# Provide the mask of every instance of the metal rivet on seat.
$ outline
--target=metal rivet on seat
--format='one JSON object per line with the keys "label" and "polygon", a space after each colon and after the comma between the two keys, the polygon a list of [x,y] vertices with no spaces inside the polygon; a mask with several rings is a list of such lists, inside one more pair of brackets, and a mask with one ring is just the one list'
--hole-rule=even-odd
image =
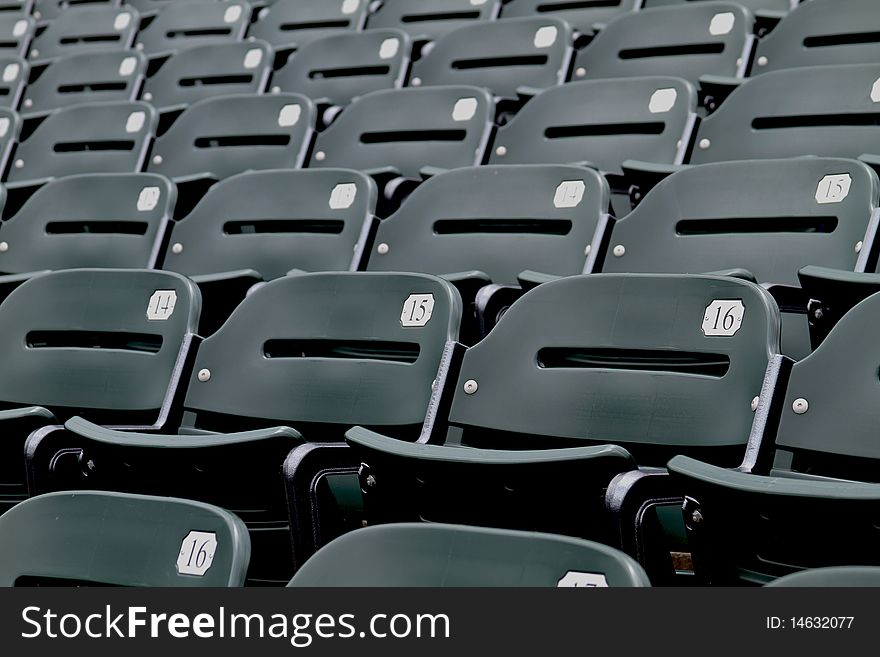
{"label": "metal rivet on seat", "polygon": [[858,241],[855,246],[855,251],[856,253],[860,253],[861,249],[862,249],[863,243],[862,241]]}
{"label": "metal rivet on seat", "polygon": [[316,161],[322,161],[326,159],[326,153],[322,151],[318,151],[315,156]]}
{"label": "metal rivet on seat", "polygon": [[737,58],[736,62],[736,66],[738,67],[742,65],[743,61],[742,58]]}
{"label": "metal rivet on seat", "polygon": [[617,245],[613,248],[612,252],[615,257],[621,257],[625,255],[626,251],[625,247],[622,245]]}
{"label": "metal rivet on seat", "polygon": [[576,73],[575,73],[577,77],[585,77],[587,72],[585,67],[579,67],[576,69]]}
{"label": "metal rivet on seat", "polygon": [[711,146],[711,142],[709,139],[705,138],[700,140],[699,144],[699,148],[703,150],[707,150]]}
{"label": "metal rivet on seat", "polygon": [[807,412],[809,407],[808,401],[803,398],[799,398],[793,401],[792,410],[797,414],[803,414]]}
{"label": "metal rivet on seat", "polygon": [[375,487],[377,482],[375,476],[371,474],[365,478],[365,482],[368,487]]}
{"label": "metal rivet on seat", "polygon": [[161,165],[163,161],[163,159],[161,155],[155,155],[152,160],[154,165]]}
{"label": "metal rivet on seat", "polygon": [[211,373],[209,369],[205,368],[206,369],[201,369],[198,373],[198,380],[201,382],[205,382],[209,381],[211,377]]}
{"label": "metal rivet on seat", "polygon": [[416,77],[414,77],[411,82],[411,86],[416,87],[421,86],[422,82],[420,78]]}
{"label": "metal rivet on seat", "polygon": [[478,388],[478,384],[476,380],[471,379],[466,381],[463,387],[466,394],[471,395],[477,392]]}
{"label": "metal rivet on seat", "polygon": [[41,12],[37,11],[34,11],[33,13],[33,17],[37,20],[38,20],[42,17]]}
{"label": "metal rivet on seat", "polygon": [[173,244],[172,249],[171,249],[173,254],[179,254],[183,252],[184,248],[182,244],[180,243],[177,243]]}
{"label": "metal rivet on seat", "polygon": [[145,49],[144,48],[144,44],[142,43],[137,43],[136,45],[136,49],[141,50]]}
{"label": "metal rivet on seat", "polygon": [[21,169],[19,168],[23,168],[25,163],[23,159],[17,159],[14,164],[15,167]]}
{"label": "metal rivet on seat", "polygon": [[751,404],[751,409],[754,413],[757,410],[759,402],[759,396],[756,396],[752,399]]}
{"label": "metal rivet on seat", "polygon": [[584,253],[585,253],[585,256],[588,256],[590,254],[591,250],[591,245],[589,244],[587,245],[586,245]]}
{"label": "metal rivet on seat", "polygon": [[0,252],[4,252],[8,251],[9,247],[8,243],[4,241],[0,243]]}
{"label": "metal rivet on seat", "polygon": [[496,149],[496,153],[497,155],[502,157],[506,155],[507,153],[507,148],[504,146],[498,146]]}
{"label": "metal rivet on seat", "polygon": [[153,95],[149,92],[147,92],[143,94],[143,98],[145,101],[149,101],[153,100]]}
{"label": "metal rivet on seat", "polygon": [[35,49],[32,49],[31,54],[30,52],[31,57],[38,57],[40,53],[39,54],[39,50]]}
{"label": "metal rivet on seat", "polygon": [[703,522],[703,518],[702,513],[698,510],[694,510],[691,516],[692,523],[696,525],[696,524],[700,524]]}
{"label": "metal rivet on seat", "polygon": [[386,255],[390,250],[390,246],[386,243],[380,243],[377,247],[377,253],[380,255]]}
{"label": "metal rivet on seat", "polygon": [[24,100],[24,106],[29,108],[33,106],[33,100],[29,98]]}
{"label": "metal rivet on seat", "polygon": [[281,90],[280,86],[276,86],[273,86],[271,91],[272,91],[273,94],[278,94],[282,91]]}
{"label": "metal rivet on seat", "polygon": [[768,59],[766,56],[762,56],[758,58],[757,63],[760,66],[766,66],[768,63]]}

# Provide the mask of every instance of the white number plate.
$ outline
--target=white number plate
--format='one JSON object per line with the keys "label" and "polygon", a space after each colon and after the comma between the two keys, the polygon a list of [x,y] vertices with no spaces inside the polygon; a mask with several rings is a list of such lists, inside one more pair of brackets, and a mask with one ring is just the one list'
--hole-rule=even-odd
{"label": "white number plate", "polygon": [[600,587],[607,588],[608,584],[605,576],[601,574],[580,572],[576,571],[569,571],[557,584],[557,588],[580,587]]}
{"label": "white number plate", "polygon": [[177,295],[175,290],[156,290],[149,300],[146,314],[148,320],[157,321],[164,321],[168,319],[172,316],[176,303]]}
{"label": "white number plate", "polygon": [[217,546],[216,534],[212,532],[191,531],[183,540],[177,561],[177,572],[185,575],[204,576],[212,565]]}
{"label": "white number plate", "polygon": [[404,304],[400,318],[401,325],[404,327],[424,327],[431,319],[435,303],[434,298],[432,294],[413,294],[408,297]]}
{"label": "white number plate", "polygon": [[705,336],[713,336],[730,337],[735,335],[742,326],[744,314],[744,306],[741,300],[714,300],[706,309],[702,323],[702,330]]}

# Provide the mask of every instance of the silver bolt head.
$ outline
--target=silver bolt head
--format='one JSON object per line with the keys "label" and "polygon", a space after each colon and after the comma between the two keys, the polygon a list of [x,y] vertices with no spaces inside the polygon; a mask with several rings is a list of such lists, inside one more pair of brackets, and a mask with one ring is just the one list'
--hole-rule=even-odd
{"label": "silver bolt head", "polygon": [[385,255],[389,253],[390,249],[389,245],[386,243],[380,243],[377,247],[377,253],[380,255]]}
{"label": "silver bolt head", "polygon": [[463,387],[466,394],[471,395],[476,393],[478,389],[478,384],[476,380],[471,379],[466,381]]}
{"label": "silver bolt head", "polygon": [[198,380],[201,382],[205,382],[209,381],[211,377],[211,373],[209,369],[205,368],[198,371]]}
{"label": "silver bolt head", "polygon": [[760,399],[759,396],[756,396],[752,399],[751,404],[751,409],[754,413],[757,409],[759,404]]}
{"label": "silver bolt head", "polygon": [[624,256],[626,252],[626,248],[622,245],[617,245],[613,248],[612,252],[615,257],[622,257]]}
{"label": "silver bolt head", "polygon": [[172,249],[171,249],[173,254],[177,255],[183,252],[184,248],[182,244],[183,243],[177,243],[173,244]]}
{"label": "silver bolt head", "polygon": [[792,405],[792,409],[794,413],[799,415],[804,414],[809,410],[809,404],[807,400],[803,398],[798,398],[794,400]]}

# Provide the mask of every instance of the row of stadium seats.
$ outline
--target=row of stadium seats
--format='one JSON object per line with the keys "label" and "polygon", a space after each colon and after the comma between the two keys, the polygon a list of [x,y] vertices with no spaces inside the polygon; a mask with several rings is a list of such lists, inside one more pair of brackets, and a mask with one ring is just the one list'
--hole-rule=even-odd
{"label": "row of stadium seats", "polygon": [[710,585],[766,581],[805,567],[876,563],[877,450],[873,435],[877,356],[870,337],[880,315],[880,296],[870,296],[847,313],[814,353],[796,364],[779,354],[780,314],[766,290],[742,279],[705,275],[612,274],[573,276],[545,283],[521,296],[482,342],[468,349],[457,342],[463,305],[451,283],[422,273],[294,273],[255,288],[216,334],[203,340],[196,333],[201,298],[195,283],[177,274],[162,271],[90,269],[38,274],[14,290],[0,305],[0,345],[5,357],[0,383],[4,433],[2,499],[6,508],[49,491],[91,489],[179,497],[215,504],[238,515],[251,533],[250,583],[283,583],[318,549],[340,534],[360,526],[423,520],[530,530],[589,539],[619,547],[638,558],[656,584],[673,581],[677,537],[668,530],[684,498],[685,526],[697,576]]}
{"label": "row of stadium seats", "polygon": [[[500,165],[454,169],[427,179],[386,220],[376,220],[377,185],[365,174],[347,169],[277,170],[239,173],[211,187],[185,219],[171,222],[176,196],[175,184],[157,174],[86,174],[57,178],[38,189],[0,228],[0,298],[36,272],[72,268],[160,268],[188,275],[201,287],[204,301],[200,333],[213,334],[253,285],[296,271],[411,271],[443,276],[457,286],[467,309],[462,339],[470,345],[486,334],[517,295],[551,277],[591,273],[655,273],[728,272],[765,285],[786,313],[783,353],[798,359],[812,350],[850,305],[842,305],[842,288],[826,275],[800,271],[809,266],[854,272],[876,272],[880,190],[874,170],[859,161],[832,158],[796,158],[707,164],[682,169],[658,184],[631,213],[616,222],[609,214],[609,185],[597,171],[570,165]],[[838,305],[836,315],[807,313],[810,300]]]}
{"label": "row of stadium seats", "polygon": [[[157,26],[160,34],[196,34],[173,50],[151,59],[140,49],[126,50],[130,38],[111,39],[101,35],[101,24],[114,25],[127,15],[115,7],[78,9],[64,13],[31,42],[34,25],[19,17],[0,18],[0,33],[8,37],[1,49],[4,91],[2,104],[34,117],[82,101],[148,99],[162,112],[178,111],[202,98],[224,94],[292,91],[309,96],[318,104],[343,106],[367,92],[402,86],[471,85],[489,88],[496,97],[515,100],[569,80],[655,75],[676,76],[700,85],[704,104],[713,110],[749,70],[753,74],[795,67],[875,62],[877,57],[876,12],[867,0],[810,0],[755,46],[752,15],[737,3],[713,1],[627,13],[612,21],[586,46],[573,53],[574,35],[568,23],[552,14],[471,25],[451,31],[426,48],[413,50],[409,35],[394,27],[360,32],[332,32],[300,45],[294,53],[259,32],[246,42],[235,32],[224,42],[213,28]],[[203,4],[172,5],[165,11],[203,17]],[[224,3],[207,1],[207,5],[222,11]],[[29,52],[30,64],[20,57]]]}

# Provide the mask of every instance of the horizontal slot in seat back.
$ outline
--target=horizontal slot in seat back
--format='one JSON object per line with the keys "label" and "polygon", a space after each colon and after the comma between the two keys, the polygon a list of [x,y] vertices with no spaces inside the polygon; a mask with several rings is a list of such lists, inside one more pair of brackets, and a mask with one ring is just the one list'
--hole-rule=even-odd
{"label": "horizontal slot in seat back", "polygon": [[326,36],[331,36],[343,31],[350,32],[361,31],[369,13],[371,2],[367,0],[342,0],[331,2],[327,0],[277,0],[259,11],[257,21],[249,28],[249,36],[266,41],[279,50],[300,49]]}
{"label": "horizontal slot in seat back", "polygon": [[76,52],[115,50],[126,50],[132,46],[138,27],[140,18],[137,11],[129,7],[120,7],[103,5],[79,7],[67,9],[49,22],[44,30],[38,33],[31,44],[29,59],[37,61],[44,61]]}
{"label": "horizontal slot in seat back", "polygon": [[593,33],[595,24],[604,24],[617,17],[638,10],[641,0],[510,0],[503,5],[501,17],[505,19],[514,17],[543,16],[555,17],[566,21],[576,30],[583,34]]}
{"label": "horizontal slot in seat back", "polygon": [[242,40],[250,22],[252,11],[251,5],[243,0],[225,0],[221,2],[207,0],[200,2],[180,2],[170,3],[160,9],[149,25],[137,35],[137,48],[150,57],[164,56],[192,46],[212,43],[233,42]]}
{"label": "horizontal slot in seat back", "polygon": [[457,28],[474,22],[491,20],[498,16],[501,5],[501,0],[432,0],[429,4],[419,0],[383,0],[381,7],[369,16],[367,25],[368,29],[393,27],[406,30],[415,41],[432,41]]}

